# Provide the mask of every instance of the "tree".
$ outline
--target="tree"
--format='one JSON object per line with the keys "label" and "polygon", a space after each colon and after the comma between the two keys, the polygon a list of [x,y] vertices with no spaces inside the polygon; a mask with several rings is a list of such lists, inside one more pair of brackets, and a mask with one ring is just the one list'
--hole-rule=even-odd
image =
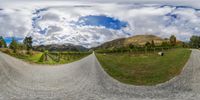
{"label": "tree", "polygon": [[6,42],[2,36],[0,36],[0,40],[1,44],[0,42],[0,47],[7,48],[7,46]]}
{"label": "tree", "polygon": [[13,36],[11,43],[10,44],[10,49],[12,49],[15,54],[17,52],[17,48],[18,46],[17,42]]}
{"label": "tree", "polygon": [[3,44],[1,40],[0,42],[0,48],[4,47],[3,46]]}
{"label": "tree", "polygon": [[132,44],[129,44],[129,51],[132,52],[132,49],[135,47],[134,44],[130,43]]}
{"label": "tree", "polygon": [[23,50],[27,48],[26,47],[23,43],[18,43],[18,48],[19,50]]}
{"label": "tree", "polygon": [[190,47],[195,48],[200,48],[200,36],[192,36],[190,39],[190,43],[189,41]]}
{"label": "tree", "polygon": [[129,44],[129,48],[132,49],[135,47],[134,44],[130,43],[132,44]]}
{"label": "tree", "polygon": [[145,45],[145,47],[151,47],[151,43],[150,42],[146,42]]}
{"label": "tree", "polygon": [[175,46],[176,44],[176,39],[175,35],[171,35],[170,38],[170,42],[171,46]]}
{"label": "tree", "polygon": [[182,46],[183,48],[187,48],[188,47],[188,43],[184,42],[183,41]]}
{"label": "tree", "polygon": [[151,42],[151,47],[155,47],[155,44],[153,39]]}
{"label": "tree", "polygon": [[29,37],[25,37],[25,39],[23,41],[24,45],[25,45],[28,52],[26,53],[30,54],[30,50],[32,49],[32,37],[31,36]]}
{"label": "tree", "polygon": [[169,43],[165,41],[166,42],[162,42],[161,46],[163,47],[167,47],[171,45]]}

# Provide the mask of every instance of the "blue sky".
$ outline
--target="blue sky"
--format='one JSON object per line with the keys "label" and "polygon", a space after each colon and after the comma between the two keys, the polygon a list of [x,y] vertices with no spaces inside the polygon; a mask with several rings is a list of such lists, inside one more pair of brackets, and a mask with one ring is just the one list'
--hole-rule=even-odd
{"label": "blue sky", "polygon": [[117,19],[103,15],[87,15],[89,16],[84,16],[80,17],[76,23],[77,25],[84,26],[102,26],[109,29],[119,30],[127,26],[128,24],[127,22],[121,21]]}
{"label": "blue sky", "polygon": [[[13,37],[4,37],[4,41],[5,40],[7,44],[10,44],[12,40]],[[22,38],[14,37],[15,40],[19,42],[20,42],[24,39]]]}
{"label": "blue sky", "polygon": [[47,44],[57,44],[70,43],[78,45],[82,45],[86,47],[91,47],[96,46],[108,41],[119,38],[132,36],[140,34],[153,34],[165,38],[171,35],[176,35],[178,39],[184,41],[188,41],[191,35],[200,35],[200,12],[198,4],[195,0],[191,0],[190,2],[186,2],[186,0],[176,0],[172,1],[166,0],[122,0],[124,1],[117,0],[113,3],[112,0],[104,1],[106,0],[96,0],[91,2],[87,0],[84,2],[80,0],[78,1],[57,1],[51,0],[35,1],[29,0],[29,2],[21,0],[16,5],[16,1],[10,0],[0,3],[0,24],[2,25],[0,28],[0,35],[7,38],[7,42],[11,41],[11,37],[17,37],[22,40],[26,36],[32,36],[34,41],[34,45]]}

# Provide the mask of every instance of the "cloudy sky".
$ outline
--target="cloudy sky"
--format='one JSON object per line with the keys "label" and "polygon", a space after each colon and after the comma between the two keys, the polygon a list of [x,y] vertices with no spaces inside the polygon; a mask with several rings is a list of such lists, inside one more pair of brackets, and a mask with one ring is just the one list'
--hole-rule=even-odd
{"label": "cloudy sky", "polygon": [[25,36],[32,36],[34,41],[34,45],[47,44],[59,44],[70,43],[78,45],[82,45],[86,47],[91,47],[99,45],[104,42],[123,37],[128,37],[140,34],[154,34],[164,38],[172,35],[176,35],[178,39],[185,41],[189,40],[190,36],[195,35],[200,35],[200,8],[198,8],[199,3],[194,0],[175,0],[171,1],[167,0],[116,0],[90,0],[68,1],[61,0],[57,1],[49,0],[26,0],[22,1],[12,0],[5,0],[7,1],[0,0],[0,36],[4,36],[8,44],[11,40],[11,37],[15,37],[18,41],[22,41]]}

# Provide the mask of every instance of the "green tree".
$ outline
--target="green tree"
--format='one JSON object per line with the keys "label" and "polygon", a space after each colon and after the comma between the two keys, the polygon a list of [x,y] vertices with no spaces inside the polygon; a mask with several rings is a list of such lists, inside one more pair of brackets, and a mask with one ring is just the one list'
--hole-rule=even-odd
{"label": "green tree", "polygon": [[146,42],[145,45],[145,47],[151,47],[151,43],[150,42]]}
{"label": "green tree", "polygon": [[195,48],[200,48],[200,36],[192,36],[190,39],[190,43],[189,41],[190,47]]}
{"label": "green tree", "polygon": [[129,48],[132,49],[135,47],[134,44],[130,43],[132,44],[129,44]]}
{"label": "green tree", "polygon": [[27,48],[26,47],[23,43],[18,43],[18,48],[19,50],[23,50]]}
{"label": "green tree", "polygon": [[4,47],[3,46],[3,44],[1,40],[0,42],[0,48]]}
{"label": "green tree", "polygon": [[23,42],[28,52],[26,53],[30,54],[30,50],[32,49],[32,45],[33,41],[32,43],[32,37],[31,36],[29,37],[25,37],[25,40],[24,38]]}
{"label": "green tree", "polygon": [[162,42],[161,46],[163,47],[167,47],[171,45],[167,42]]}
{"label": "green tree", "polygon": [[184,42],[183,41],[182,46],[183,48],[187,48],[188,47],[188,43]]}
{"label": "green tree", "polygon": [[2,36],[0,36],[0,40],[1,44],[0,42],[0,47],[7,48],[7,46],[6,42]]}
{"label": "green tree", "polygon": [[17,52],[18,44],[14,37],[13,37],[9,47],[11,48],[9,49],[12,49],[15,54]]}
{"label": "green tree", "polygon": [[155,44],[153,39],[151,42],[151,47],[155,47]]}
{"label": "green tree", "polygon": [[176,39],[175,35],[171,35],[170,38],[170,42],[171,46],[175,46],[176,44]]}
{"label": "green tree", "polygon": [[135,47],[134,44],[130,43],[132,44],[129,44],[129,49],[131,53],[134,47]]}

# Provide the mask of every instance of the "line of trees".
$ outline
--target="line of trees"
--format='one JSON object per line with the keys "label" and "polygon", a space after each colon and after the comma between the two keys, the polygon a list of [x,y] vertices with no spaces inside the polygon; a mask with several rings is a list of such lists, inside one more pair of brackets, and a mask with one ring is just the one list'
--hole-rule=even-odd
{"label": "line of trees", "polygon": [[31,36],[29,37],[25,37],[23,41],[23,43],[20,43],[13,37],[10,44],[9,45],[9,46],[7,46],[6,42],[2,36],[0,36],[0,48],[8,48],[9,47],[9,48],[13,50],[14,54],[15,52],[16,54],[17,50],[27,50],[27,54],[30,54],[32,49],[32,45],[33,41],[32,43],[32,37]]}

